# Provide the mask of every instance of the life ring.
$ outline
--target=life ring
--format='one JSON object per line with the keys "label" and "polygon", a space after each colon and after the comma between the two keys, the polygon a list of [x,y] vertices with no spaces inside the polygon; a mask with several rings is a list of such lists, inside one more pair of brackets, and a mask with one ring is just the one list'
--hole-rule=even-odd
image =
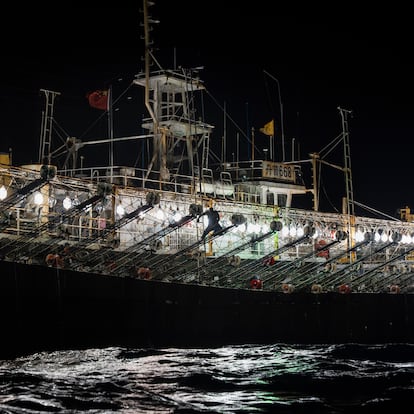
{"label": "life ring", "polygon": [[147,280],[151,279],[152,275],[152,273],[150,269],[146,267],[141,267],[137,269],[137,274],[141,279],[145,279]]}
{"label": "life ring", "polygon": [[281,287],[283,292],[285,293],[289,293],[289,294],[293,292],[294,290],[294,286],[291,284],[287,283],[283,283]]}
{"label": "life ring", "polygon": [[50,253],[46,256],[45,261],[48,266],[53,266],[53,265],[55,261],[55,254]]}
{"label": "life ring", "polygon": [[347,284],[341,284],[338,289],[339,293],[343,294],[347,294],[351,292],[351,287]]}
{"label": "life ring", "polygon": [[399,286],[394,284],[395,285],[391,285],[390,288],[390,293],[395,294],[401,293],[400,292],[400,288]]}
{"label": "life ring", "polygon": [[273,266],[276,262],[275,258],[273,257],[275,256],[271,256],[271,257],[266,259],[263,261],[263,265],[268,266]]}
{"label": "life ring", "polygon": [[332,264],[331,263],[327,263],[324,267],[324,272],[331,272],[332,268]]}
{"label": "life ring", "polygon": [[46,257],[45,259],[47,266],[52,267],[57,267],[62,268],[64,264],[63,259],[57,254],[49,253]]}
{"label": "life ring", "polygon": [[319,284],[313,284],[311,288],[311,292],[315,294],[323,293],[322,292],[322,286]]}
{"label": "life ring", "polygon": [[250,279],[250,285],[251,289],[261,289],[263,285],[262,280],[256,276]]}
{"label": "life ring", "polygon": [[330,254],[328,248],[323,249],[327,244],[328,243],[324,240],[322,239],[315,243],[316,255],[318,257],[323,257],[327,259],[329,259]]}

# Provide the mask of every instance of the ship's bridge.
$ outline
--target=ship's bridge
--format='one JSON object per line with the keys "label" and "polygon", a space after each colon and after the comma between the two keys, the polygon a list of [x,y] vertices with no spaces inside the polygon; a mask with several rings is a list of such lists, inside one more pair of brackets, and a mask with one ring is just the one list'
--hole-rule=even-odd
{"label": "ship's bridge", "polygon": [[303,181],[300,166],[296,165],[270,162],[257,160],[248,162],[226,163],[218,168],[213,169],[209,168],[195,169],[195,188],[196,192],[215,198],[217,197],[240,202],[244,202],[256,204],[275,205],[283,207],[290,207],[292,204],[292,200],[295,195],[302,195],[309,192]]}

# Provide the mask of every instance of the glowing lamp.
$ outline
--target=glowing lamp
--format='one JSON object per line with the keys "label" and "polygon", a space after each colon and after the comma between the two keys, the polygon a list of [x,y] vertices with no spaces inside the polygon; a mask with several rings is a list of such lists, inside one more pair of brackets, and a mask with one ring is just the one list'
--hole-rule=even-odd
{"label": "glowing lamp", "polygon": [[0,188],[0,200],[4,200],[7,196],[7,190],[3,184]]}
{"label": "glowing lamp", "polygon": [[122,205],[121,204],[117,204],[119,205],[116,208],[116,213],[121,217],[123,217],[125,213],[125,211]]}
{"label": "glowing lamp", "polygon": [[65,210],[69,210],[71,208],[72,204],[72,203],[71,199],[67,196],[66,196],[63,201],[63,206]]}
{"label": "glowing lamp", "polygon": [[39,206],[40,205],[43,203],[43,196],[40,192],[36,192],[34,195],[34,203]]}

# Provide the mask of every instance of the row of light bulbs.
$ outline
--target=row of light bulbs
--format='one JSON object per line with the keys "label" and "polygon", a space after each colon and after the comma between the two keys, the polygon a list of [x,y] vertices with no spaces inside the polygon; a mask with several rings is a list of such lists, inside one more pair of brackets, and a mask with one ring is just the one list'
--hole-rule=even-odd
{"label": "row of light bulbs", "polygon": [[[377,242],[381,242],[385,243],[388,242],[392,242],[394,241],[393,234],[391,231],[375,231],[374,234],[374,241]],[[401,237],[401,243],[406,244],[414,243],[414,233],[412,236],[408,234],[402,234]],[[364,241],[365,237],[365,232],[360,229],[358,229],[355,233],[355,234],[354,238],[356,242],[360,242]]]}
{"label": "row of light bulbs", "polygon": [[[270,230],[269,225],[265,224],[261,226],[257,223],[242,224],[233,230],[243,233],[266,233]],[[302,226],[294,226],[283,226],[280,234],[284,237],[302,237],[304,234],[304,230]],[[374,234],[374,240],[377,242],[392,242],[393,240],[391,232],[384,231],[381,233],[377,230]],[[72,206],[76,204],[69,196],[66,196],[63,201],[63,206],[65,210],[69,210]],[[414,243],[414,235],[403,234],[401,237],[401,243],[409,244],[410,243]],[[44,197],[38,190],[34,195],[33,201],[37,205],[41,205],[44,201]],[[354,238],[356,242],[362,242],[364,239],[364,232],[359,228],[355,233]],[[7,189],[3,184],[0,188],[0,200],[4,200],[7,196]],[[158,208],[155,215],[160,220],[164,220],[166,216],[165,212],[160,208]],[[182,219],[182,215],[178,209],[173,214],[172,218],[176,223]],[[118,204],[116,210],[119,217],[124,216],[125,210],[122,204]],[[312,237],[316,238],[319,236],[316,228]],[[203,220],[208,220],[205,216]]]}

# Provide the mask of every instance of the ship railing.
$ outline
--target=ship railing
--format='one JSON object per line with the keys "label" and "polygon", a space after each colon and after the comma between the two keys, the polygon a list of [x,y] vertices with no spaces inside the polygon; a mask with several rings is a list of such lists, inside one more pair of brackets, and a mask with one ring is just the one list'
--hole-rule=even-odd
{"label": "ship railing", "polygon": [[384,290],[390,293],[397,293],[414,294],[414,272],[406,273],[403,274],[397,273],[394,278],[391,278],[385,281],[387,282],[386,286],[382,286],[383,290]]}
{"label": "ship railing", "polygon": [[196,166],[195,171],[195,191],[197,194],[201,194],[215,198],[222,198],[234,200],[235,194],[235,190],[234,186],[232,182],[231,174],[227,172],[220,172],[219,176],[215,177],[212,169],[206,168],[202,168],[200,171]]}
{"label": "ship railing", "polygon": [[377,292],[400,293],[414,293],[414,276],[413,272],[403,271],[400,270],[400,266],[390,266],[386,264],[382,264],[372,269],[370,269],[364,272],[363,270],[356,274],[351,286],[353,291],[362,292]]}
{"label": "ship railing", "polygon": [[[49,254],[59,254],[63,262],[70,257],[72,259],[64,264],[72,266],[88,266],[90,270],[92,266],[97,263],[104,263],[111,254],[102,249],[109,248],[112,253],[118,245],[117,228],[132,220],[139,214],[148,210],[152,207],[145,205],[123,217],[120,221],[113,223],[108,219],[102,227],[102,218],[92,216],[88,214],[71,217],[69,222],[64,224],[64,233],[51,232],[56,229],[56,225],[49,229],[48,238],[31,237],[19,238],[13,245],[13,251],[8,250],[7,254],[12,254],[15,260],[19,254],[19,252],[29,250],[33,260],[37,260],[41,264],[45,264],[45,260]],[[54,216],[58,219],[53,220],[52,216],[49,217],[51,223],[55,222],[59,223],[59,215]]]}
{"label": "ship railing", "polygon": [[[112,223],[109,223],[99,229],[99,231],[95,233],[94,237],[85,240],[77,246],[75,244],[74,248],[78,249],[83,249],[95,243],[103,241],[108,245],[108,240],[112,247],[119,247],[119,236],[118,232],[120,228],[133,221],[138,217],[143,217],[153,208],[153,204],[152,200],[155,200],[155,194],[154,197],[150,197],[145,205],[142,205],[130,212],[125,214],[121,217]],[[99,255],[99,252],[89,255],[87,264],[91,267],[101,262]]]}
{"label": "ship railing", "polygon": [[[407,248],[408,247],[403,248],[403,251],[374,266],[367,268],[363,262],[355,273],[352,279],[352,287],[354,288],[358,286],[357,291],[365,291],[369,290],[374,291],[388,291],[391,293],[397,293],[409,290],[410,286],[414,281],[413,272],[411,268],[411,264],[404,260],[402,260],[414,250],[414,246]],[[392,291],[394,287],[396,291]]]}
{"label": "ship railing", "polygon": [[382,272],[378,272],[379,280],[382,281],[382,287],[381,285],[382,290],[391,293],[405,293],[414,294],[414,272],[412,271],[400,272],[397,267],[396,272],[387,277],[381,279]]}
{"label": "ship railing", "polygon": [[6,212],[4,212],[4,217],[1,226],[1,231],[8,234],[12,234],[18,236],[28,234],[32,234],[35,228],[40,225],[40,219],[38,215],[30,217],[27,217],[26,213],[26,209],[22,207],[12,207]]}
{"label": "ship railing", "polygon": [[236,184],[235,185],[235,201],[252,204],[260,204],[261,201],[260,194],[252,193],[246,190],[244,185]]}
{"label": "ship railing", "polygon": [[232,224],[223,228],[219,231],[208,237],[208,241],[201,239],[195,239],[193,234],[190,235],[193,240],[193,243],[186,244],[185,247],[177,249],[175,253],[171,254],[167,257],[157,256],[147,264],[153,269],[155,278],[159,278],[164,279],[165,275],[168,274],[172,277],[175,275],[179,275],[186,271],[186,266],[190,264],[189,259],[193,258],[193,254],[200,252],[198,248],[208,242],[212,242],[221,237],[237,226],[239,224],[235,222]]}
{"label": "ship railing", "polygon": [[[336,239],[322,247],[314,249],[313,244],[308,242],[313,239],[309,236],[314,233],[311,227],[305,236],[293,240],[261,258],[253,261],[246,261],[246,263],[242,268],[243,274],[240,273],[241,278],[259,276],[263,285],[263,289],[270,290],[274,290],[280,288],[279,283],[275,283],[269,284],[276,278],[280,281],[286,279],[288,275],[294,274],[297,269],[313,267],[315,261],[309,262],[309,264],[305,264],[305,261],[315,255],[329,249],[346,238],[346,233],[341,231],[336,232]],[[282,254],[287,254],[292,247],[296,247],[295,260],[280,261]],[[303,252],[298,255],[298,249],[303,247]],[[242,281],[243,286],[246,286],[246,280]]]}
{"label": "ship railing", "polygon": [[[351,253],[361,249],[365,246],[370,244],[372,241],[370,237],[367,237],[359,243],[348,248],[341,249],[336,254],[322,260],[316,262],[311,262],[304,267],[300,266],[297,272],[293,272],[289,282],[295,290],[306,290],[310,291],[313,284],[319,285],[324,278],[336,271],[338,262]],[[287,281],[285,273],[280,277],[276,276],[273,280],[274,284],[280,287],[284,283]],[[323,248],[315,250],[315,253],[323,251]],[[329,243],[323,247],[331,246],[331,243]],[[341,241],[338,238],[337,241]]]}
{"label": "ship railing", "polygon": [[[232,182],[232,178],[230,172],[221,172],[219,177],[215,180],[212,170],[203,168],[201,174],[197,174],[197,168],[193,176],[175,173],[170,173],[168,179],[163,179],[160,171],[151,171],[150,175],[146,169],[118,166],[112,168],[104,167],[85,168],[79,169],[58,171],[58,173],[89,180],[94,183],[103,182],[109,182],[122,187],[129,187],[152,190],[161,190],[167,192],[187,194],[201,194],[212,197],[217,198],[235,199],[235,188]],[[257,195],[245,193],[237,195],[238,200],[245,199],[250,202],[256,202],[260,199]]]}
{"label": "ship railing", "polygon": [[195,190],[195,178],[186,174],[171,173],[167,179],[163,179],[160,171],[153,171],[148,175],[148,169],[119,166],[115,166],[111,168],[106,167],[98,167],[74,169],[58,171],[58,174],[63,174],[75,177],[89,180],[94,183],[103,182],[107,182],[124,187],[131,187],[152,190],[161,190],[175,193],[194,194]]}
{"label": "ship railing", "polygon": [[[176,102],[173,104],[166,103],[165,107],[166,111],[171,110],[165,115],[158,117],[158,126],[162,128],[163,127],[168,129],[179,136],[186,135],[200,135],[211,132],[213,126],[193,118],[190,118],[181,111],[180,114],[176,114],[177,110],[183,108],[185,104]],[[152,118],[144,118],[142,121],[142,127],[151,131],[154,129],[154,123]]]}
{"label": "ship railing", "polygon": [[310,234],[305,235],[297,238],[281,246],[262,257],[251,261],[247,260],[238,267],[219,278],[217,282],[219,285],[235,287],[246,288],[248,287],[248,279],[263,272],[258,270],[263,268],[263,264],[275,257],[292,248],[309,240]]}
{"label": "ship railing", "polygon": [[42,259],[58,247],[55,247],[66,242],[78,242],[94,240],[99,235],[100,229],[101,218],[93,216],[89,207],[101,198],[100,196],[95,196],[78,205],[79,209],[75,207],[64,215],[57,212],[49,211],[46,213],[42,213],[42,209],[35,215],[31,218],[27,218],[27,211],[21,208],[15,209],[16,214],[13,222],[13,226],[8,227],[4,232],[13,234],[18,238],[13,238],[7,246],[3,246],[3,253],[8,256],[16,260],[21,256],[31,255],[31,259],[42,262]]}
{"label": "ship railing", "polygon": [[[318,244],[310,243],[310,251],[306,254],[297,255],[295,259],[291,261],[278,266],[273,269],[271,265],[263,282],[266,287],[269,287],[269,282],[272,282],[273,287],[277,289],[284,283],[299,283],[307,278],[308,275],[316,271],[320,267],[325,266],[330,266],[330,264],[335,262],[337,258],[344,256],[344,251],[340,246],[343,241],[347,240],[348,236],[347,232],[341,230],[337,230],[334,235],[331,235],[331,241],[323,244],[317,243]],[[337,253],[339,249],[341,252],[334,257],[329,257],[333,247]],[[369,242],[369,237],[364,243],[359,245],[358,248]],[[357,249],[353,245],[352,250]]]}
{"label": "ship railing", "polygon": [[[316,260],[317,255],[328,250],[342,241],[343,240],[336,239],[319,248],[314,249],[312,245],[310,252],[299,257],[289,262],[276,266],[269,266],[268,269],[263,278],[263,286],[267,289],[273,290],[276,289],[280,289],[282,283],[288,283],[295,284],[301,279],[302,279],[313,270],[320,266],[326,266],[326,259]],[[314,260],[308,260],[313,258]]]}
{"label": "ship railing", "polygon": [[184,280],[192,275],[197,275],[197,278],[204,283],[209,283],[213,284],[225,275],[229,271],[240,265],[241,261],[240,253],[271,237],[275,234],[276,230],[272,230],[252,240],[246,241],[242,240],[235,246],[227,250],[220,250],[220,256],[207,260],[198,253],[194,258],[199,260],[193,260],[193,267],[187,267],[186,271],[179,275],[175,280]]}
{"label": "ship railing", "polygon": [[260,279],[264,290],[275,290],[274,284],[269,284],[269,274],[274,274],[279,267],[284,268],[292,263],[295,259],[291,258],[290,251],[295,250],[293,256],[296,258],[300,247],[302,251],[301,255],[306,256],[312,248],[309,243],[310,239],[302,239],[300,238],[286,243],[282,246],[263,257],[255,259],[250,261],[246,261],[246,265],[243,273],[235,274],[235,278],[238,282],[240,287],[243,285],[246,286],[246,281],[253,277],[256,277]]}
{"label": "ship railing", "polygon": [[145,267],[147,262],[156,251],[162,248],[161,240],[169,234],[171,240],[171,233],[175,232],[183,226],[190,223],[197,216],[190,214],[183,217],[180,221],[172,223],[153,234],[134,244],[128,248],[123,250],[121,255],[111,269],[111,273],[116,274],[122,274],[129,270],[137,268],[140,263],[142,267]]}
{"label": "ship railing", "polygon": [[[193,69],[185,69],[181,68],[178,70],[172,69],[164,70],[166,69],[150,71],[150,78],[170,78],[172,83],[175,79],[186,84],[192,84],[191,91],[199,89],[204,89],[203,82],[199,77],[197,71]],[[142,72],[135,75],[135,78],[138,83],[144,83],[146,80],[146,73]]]}
{"label": "ship railing", "polygon": [[325,291],[336,291],[340,285],[347,285],[351,287],[354,283],[355,275],[356,272],[359,272],[363,265],[364,261],[371,256],[375,255],[391,247],[396,245],[396,242],[392,241],[387,243],[381,243],[380,247],[371,251],[368,255],[363,256],[352,262],[332,272],[322,274],[322,272],[314,276],[321,281],[314,282],[321,285],[322,289]]}

